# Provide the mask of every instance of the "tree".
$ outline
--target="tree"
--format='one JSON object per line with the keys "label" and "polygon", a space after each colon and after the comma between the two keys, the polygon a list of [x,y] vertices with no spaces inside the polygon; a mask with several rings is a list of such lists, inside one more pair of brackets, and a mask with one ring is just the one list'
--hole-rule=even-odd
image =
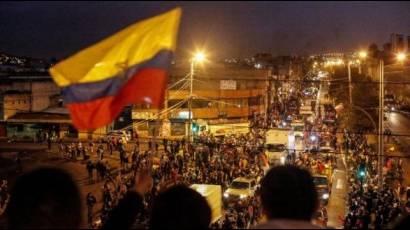
{"label": "tree", "polygon": [[[331,97],[335,98],[337,103],[341,103],[345,106],[346,110],[339,116],[342,127],[355,131],[363,128],[366,129],[373,129],[375,128],[373,124],[363,111],[349,107],[349,85],[348,81],[332,81],[330,88],[330,93]],[[379,101],[378,100],[378,85],[368,76],[358,74],[354,71],[352,71],[352,77],[353,81],[352,86],[352,97],[354,105],[366,111],[374,120],[378,121],[378,116],[377,109]],[[342,79],[346,77],[347,73],[345,68],[336,68],[332,78],[336,79]]]}
{"label": "tree", "polygon": [[378,48],[377,44],[373,43],[369,46],[368,51],[368,53],[370,57],[377,58],[379,56],[380,52],[379,48]]}

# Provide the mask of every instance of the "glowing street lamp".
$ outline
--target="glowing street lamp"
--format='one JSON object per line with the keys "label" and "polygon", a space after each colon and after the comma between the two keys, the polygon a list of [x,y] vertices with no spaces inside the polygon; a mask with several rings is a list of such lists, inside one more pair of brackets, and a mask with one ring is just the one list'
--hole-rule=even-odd
{"label": "glowing street lamp", "polygon": [[359,56],[362,60],[363,59],[367,58],[367,52],[365,51],[361,51],[359,52]]}
{"label": "glowing street lamp", "polygon": [[204,53],[200,51],[195,53],[191,61],[190,78],[190,85],[189,104],[189,122],[188,139],[188,143],[192,141],[192,136],[193,138],[192,131],[196,132],[199,130],[195,127],[197,126],[193,127],[192,120],[192,107],[193,91],[193,87],[194,69],[195,63],[199,63],[204,62],[206,58]]}
{"label": "glowing street lamp", "polygon": [[193,60],[195,62],[203,62],[205,59],[205,54],[202,52],[198,52],[194,55]]}
{"label": "glowing street lamp", "polygon": [[402,52],[401,52],[397,54],[396,53],[396,57],[397,61],[402,62],[404,62],[406,58],[406,54]]}

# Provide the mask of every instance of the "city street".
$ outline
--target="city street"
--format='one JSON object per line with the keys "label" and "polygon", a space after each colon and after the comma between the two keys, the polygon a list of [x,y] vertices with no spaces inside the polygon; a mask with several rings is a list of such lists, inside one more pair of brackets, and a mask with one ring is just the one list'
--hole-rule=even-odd
{"label": "city street", "polygon": [[[87,215],[87,210],[85,202],[86,201],[85,197],[90,191],[97,199],[97,203],[94,210],[97,211],[93,214],[97,216],[102,206],[102,188],[104,181],[98,183],[88,184],[88,174],[86,168],[85,162],[62,159],[58,151],[58,144],[52,144],[52,150],[48,152],[46,144],[20,143],[12,143],[0,142],[0,162],[4,162],[8,164],[0,168],[0,178],[7,178],[11,186],[18,175],[16,172],[16,166],[14,162],[15,155],[19,151],[24,151],[25,153],[22,158],[23,172],[29,171],[37,167],[46,166],[57,167],[65,170],[70,173],[80,189],[81,195],[83,198],[83,220],[82,228],[88,228],[86,221]],[[105,159],[107,159],[112,169],[114,176],[119,167],[119,157],[118,152],[115,152],[113,156],[106,154]],[[0,219],[0,228],[4,227],[4,219]],[[97,160],[97,155],[95,154],[91,156],[93,160]],[[96,176],[94,172],[94,180]],[[146,149],[145,144],[143,148]]]}
{"label": "city street", "polygon": [[244,1],[239,4],[204,2],[191,3],[182,1],[108,2],[101,3],[65,1],[61,3],[2,1],[0,5],[0,163],[0,229],[317,229],[407,229],[410,218],[410,16],[410,2],[282,2]]}
{"label": "city street", "polygon": [[[390,129],[393,134],[394,139],[398,140],[397,141],[401,146],[403,150],[410,150],[410,120],[409,115],[398,112],[387,112],[385,116],[389,119],[385,122],[385,127]],[[406,151],[406,155],[410,156],[410,151]],[[395,135],[400,135],[398,136],[394,136]]]}
{"label": "city street", "polygon": [[[391,155],[400,157],[403,161],[404,175],[407,175],[410,171],[410,120],[409,115],[398,112],[389,112],[391,113],[386,113],[387,119],[385,123],[385,127],[390,129],[393,135],[387,143],[393,143],[396,148],[392,151],[386,151],[387,155]],[[404,187],[410,186],[410,176],[404,176]]]}

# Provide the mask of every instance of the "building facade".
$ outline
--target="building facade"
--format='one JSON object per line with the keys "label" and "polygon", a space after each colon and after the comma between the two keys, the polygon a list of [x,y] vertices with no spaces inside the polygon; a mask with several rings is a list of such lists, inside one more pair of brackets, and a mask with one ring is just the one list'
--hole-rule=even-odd
{"label": "building facade", "polygon": [[408,49],[407,40],[406,42],[405,38],[403,34],[400,34],[392,33],[390,39],[391,47],[391,51],[395,53],[400,52],[406,52]]}
{"label": "building facade", "polygon": [[6,120],[14,115],[19,112],[29,112],[31,104],[30,102],[31,98],[31,96],[30,92],[24,91],[20,91],[12,90],[10,91],[6,91],[0,99],[1,100],[2,108],[2,117],[1,119],[5,121]]}
{"label": "building facade", "polygon": [[64,107],[60,93],[60,89],[54,82],[50,76],[33,74],[34,75],[9,75],[1,77],[0,86],[0,137],[7,137],[30,141],[36,140],[39,132],[46,131],[53,132],[57,137],[64,138],[95,139],[103,137],[107,134],[107,127],[88,132],[89,131],[77,131],[73,126],[68,111]]}
{"label": "building facade", "polygon": [[[192,118],[194,122],[199,124],[202,129],[210,129],[209,126],[223,124],[244,123],[248,122],[248,118],[254,114],[261,114],[265,112],[267,101],[267,86],[271,71],[266,69],[244,68],[227,67],[223,65],[216,64],[210,65],[205,64],[204,66],[198,65],[195,69],[193,83]],[[189,106],[188,100],[190,93],[189,77],[184,81],[180,81],[190,72],[189,65],[183,66],[173,66],[169,79],[169,86],[173,86],[177,81],[182,82],[167,90],[164,107],[165,112],[158,116],[158,110],[153,110],[143,106],[134,106],[132,111],[133,129],[143,136],[152,136],[155,134],[161,136],[185,136],[188,130]]]}

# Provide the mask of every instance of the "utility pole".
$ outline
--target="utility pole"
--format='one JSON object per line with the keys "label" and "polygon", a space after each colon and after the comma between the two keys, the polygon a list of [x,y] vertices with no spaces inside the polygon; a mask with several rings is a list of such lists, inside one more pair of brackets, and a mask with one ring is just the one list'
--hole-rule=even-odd
{"label": "utility pole", "polygon": [[352,99],[352,86],[351,71],[351,61],[348,61],[348,71],[349,87],[349,102],[351,106],[353,104]]}
{"label": "utility pole", "polygon": [[192,107],[193,89],[193,84],[194,66],[194,60],[191,61],[190,78],[190,90],[189,99],[188,104],[189,102],[189,119],[188,134],[188,138],[187,143],[190,143],[192,138]]}
{"label": "utility pole", "polygon": [[32,85],[32,81],[31,77],[29,82],[30,88],[30,90],[29,95],[30,93],[29,98],[29,104],[30,102],[29,107],[29,112],[32,112],[33,104],[33,89]]}
{"label": "utility pole", "polygon": [[384,134],[383,136],[384,130],[383,131],[384,123],[384,63],[383,59],[380,58],[379,63],[379,73],[380,75],[379,92],[379,139],[378,164],[379,188],[381,188],[383,184],[383,179],[384,151]]}
{"label": "utility pole", "polygon": [[362,68],[361,67],[362,63],[360,62],[358,66],[358,72],[360,76],[362,73]]}
{"label": "utility pole", "polygon": [[270,70],[268,70],[266,77],[266,87],[265,104],[265,112],[264,121],[266,125],[267,123],[268,114],[270,99],[269,94],[270,96],[270,89],[269,85],[270,86],[269,82],[270,74]]}

